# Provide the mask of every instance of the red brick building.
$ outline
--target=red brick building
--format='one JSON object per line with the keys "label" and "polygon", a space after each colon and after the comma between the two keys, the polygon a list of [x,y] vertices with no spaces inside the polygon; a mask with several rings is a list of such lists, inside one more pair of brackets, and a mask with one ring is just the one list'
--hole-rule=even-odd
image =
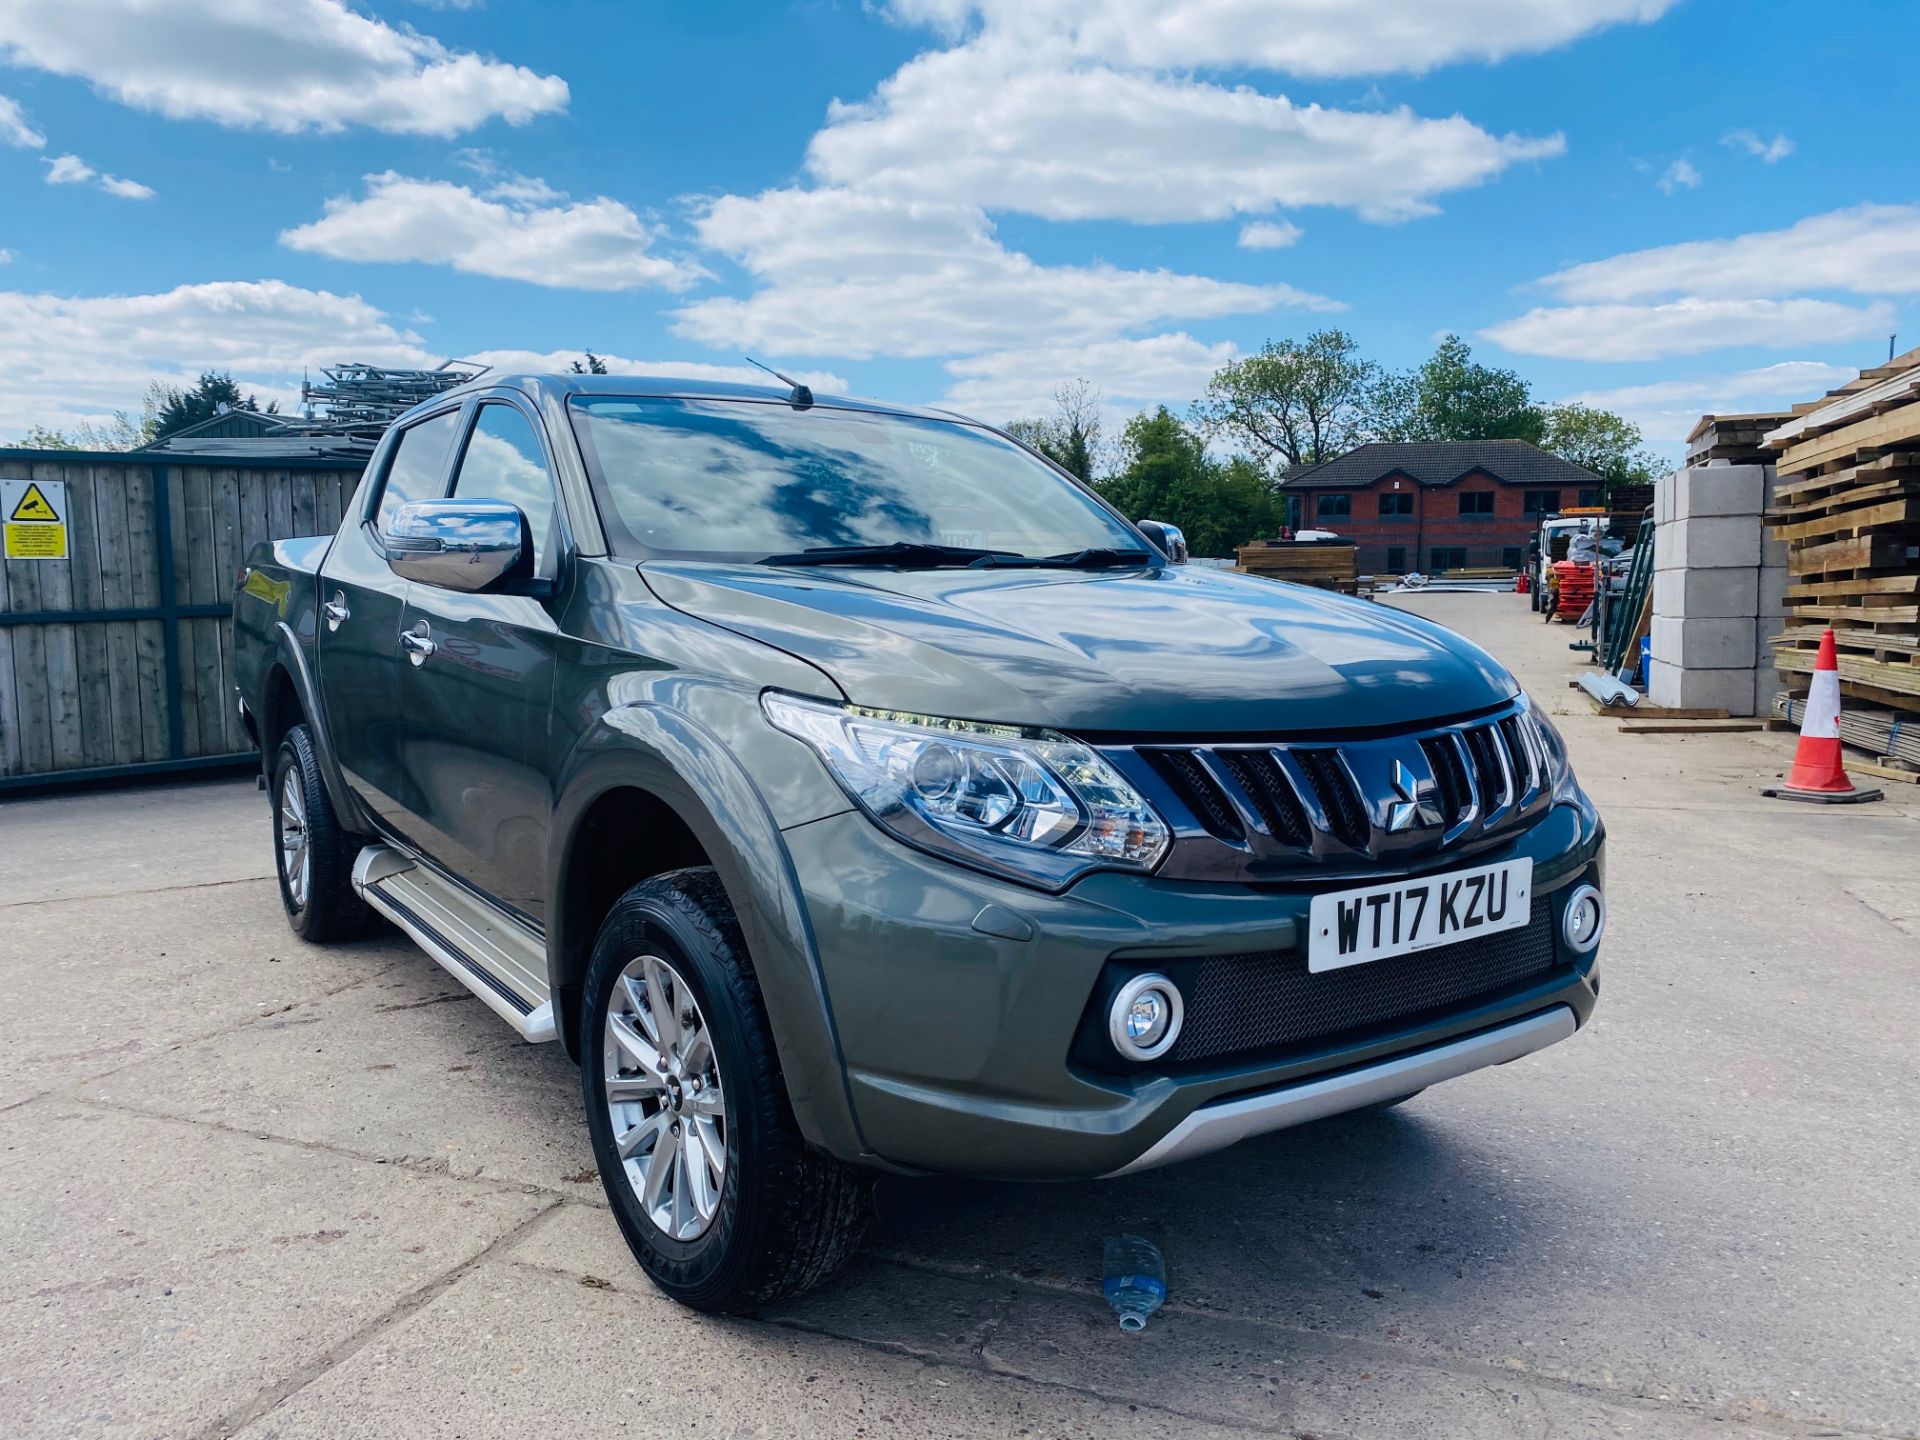
{"label": "red brick building", "polygon": [[1370,443],[1289,475],[1281,483],[1294,525],[1330,530],[1357,541],[1361,573],[1399,574],[1417,570],[1432,574],[1465,567],[1502,566],[1519,569],[1540,516],[1574,506],[1600,504],[1601,478],[1592,471],[1517,439],[1462,442]]}

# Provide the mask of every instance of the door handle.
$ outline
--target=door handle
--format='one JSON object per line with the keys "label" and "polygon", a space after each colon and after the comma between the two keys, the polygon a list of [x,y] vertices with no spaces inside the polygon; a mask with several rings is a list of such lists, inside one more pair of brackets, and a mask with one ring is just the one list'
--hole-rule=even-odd
{"label": "door handle", "polygon": [[437,651],[437,645],[430,637],[430,625],[423,619],[410,629],[402,632],[399,637],[402,648],[407,652],[410,662],[417,667],[421,665]]}
{"label": "door handle", "polygon": [[329,632],[335,632],[352,615],[342,591],[336,591],[331,599],[322,607]]}

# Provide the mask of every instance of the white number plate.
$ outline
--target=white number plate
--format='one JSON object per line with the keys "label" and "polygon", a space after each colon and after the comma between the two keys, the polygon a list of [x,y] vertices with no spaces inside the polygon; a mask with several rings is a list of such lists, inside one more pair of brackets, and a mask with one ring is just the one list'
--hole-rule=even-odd
{"label": "white number plate", "polygon": [[1316,973],[1410,953],[1524,926],[1530,917],[1532,860],[1522,860],[1316,896],[1310,904],[1309,970]]}

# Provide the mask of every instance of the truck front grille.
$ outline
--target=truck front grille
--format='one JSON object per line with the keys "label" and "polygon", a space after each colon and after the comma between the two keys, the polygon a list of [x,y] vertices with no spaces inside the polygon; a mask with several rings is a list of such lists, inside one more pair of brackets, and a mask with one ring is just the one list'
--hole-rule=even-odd
{"label": "truck front grille", "polygon": [[1307,867],[1375,874],[1397,862],[1415,863],[1441,852],[1468,852],[1529,823],[1550,804],[1544,755],[1530,722],[1513,706],[1483,718],[1410,733],[1309,743],[1240,741],[1108,745],[1102,750],[1168,821],[1175,841],[1160,873],[1171,879],[1254,881],[1284,878]]}

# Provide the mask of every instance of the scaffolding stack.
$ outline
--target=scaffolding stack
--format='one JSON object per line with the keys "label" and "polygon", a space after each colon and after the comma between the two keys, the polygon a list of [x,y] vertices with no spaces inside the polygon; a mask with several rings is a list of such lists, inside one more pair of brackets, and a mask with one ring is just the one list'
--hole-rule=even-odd
{"label": "scaffolding stack", "polygon": [[306,434],[354,436],[376,440],[392,421],[411,407],[468,381],[483,373],[480,369],[450,362],[432,370],[399,370],[352,362],[323,368],[324,381],[317,384],[309,380],[302,384],[302,401],[307,418],[294,422],[290,428]]}

